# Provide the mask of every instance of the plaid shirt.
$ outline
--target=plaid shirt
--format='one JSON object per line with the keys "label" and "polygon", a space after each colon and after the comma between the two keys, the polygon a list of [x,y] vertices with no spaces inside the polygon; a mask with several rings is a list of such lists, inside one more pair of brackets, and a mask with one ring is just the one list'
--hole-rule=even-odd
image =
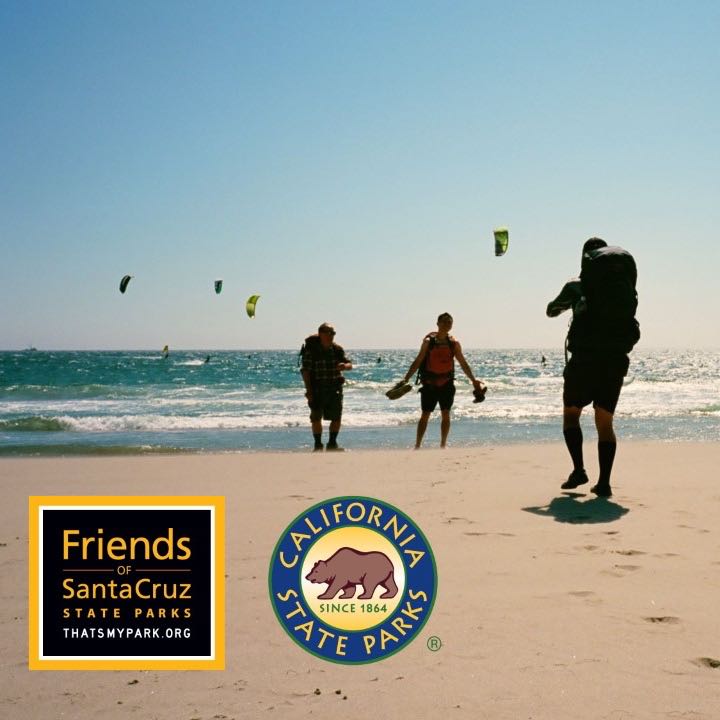
{"label": "plaid shirt", "polygon": [[310,372],[312,384],[338,384],[343,378],[341,371],[337,369],[337,364],[350,362],[341,346],[334,343],[326,349],[318,345],[305,349],[302,356],[302,371]]}

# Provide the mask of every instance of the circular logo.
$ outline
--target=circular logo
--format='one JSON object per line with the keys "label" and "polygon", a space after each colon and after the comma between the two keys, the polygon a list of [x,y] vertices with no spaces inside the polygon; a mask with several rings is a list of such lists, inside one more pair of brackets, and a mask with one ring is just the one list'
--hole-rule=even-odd
{"label": "circular logo", "polygon": [[436,566],[430,545],[420,529],[405,513],[383,501],[371,498],[350,496],[334,498],[315,505],[298,516],[285,530],[274,550],[269,571],[270,594],[275,613],[287,633],[307,651],[326,660],[348,664],[372,663],[394,654],[415,638],[428,619],[435,601],[437,582]]}

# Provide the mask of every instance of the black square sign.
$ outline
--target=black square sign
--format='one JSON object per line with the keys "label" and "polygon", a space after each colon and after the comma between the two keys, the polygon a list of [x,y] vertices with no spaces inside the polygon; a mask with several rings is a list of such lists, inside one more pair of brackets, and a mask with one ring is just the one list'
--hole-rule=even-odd
{"label": "black square sign", "polygon": [[30,669],[218,669],[224,667],[224,497],[134,497],[130,498],[58,497],[30,497],[31,634]]}

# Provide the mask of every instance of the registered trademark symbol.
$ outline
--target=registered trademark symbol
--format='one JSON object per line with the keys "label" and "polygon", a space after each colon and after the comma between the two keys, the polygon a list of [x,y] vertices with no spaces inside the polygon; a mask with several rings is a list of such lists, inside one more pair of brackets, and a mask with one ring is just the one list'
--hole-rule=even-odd
{"label": "registered trademark symbol", "polygon": [[440,638],[436,636],[431,636],[427,642],[427,646],[430,651],[435,652],[439,651],[442,646],[442,642]]}

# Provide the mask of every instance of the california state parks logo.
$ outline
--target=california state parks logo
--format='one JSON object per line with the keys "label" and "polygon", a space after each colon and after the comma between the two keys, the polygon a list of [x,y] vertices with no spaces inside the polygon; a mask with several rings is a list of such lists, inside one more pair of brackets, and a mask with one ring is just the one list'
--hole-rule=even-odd
{"label": "california state parks logo", "polygon": [[416,637],[429,618],[437,593],[437,572],[431,547],[419,527],[402,511],[378,499],[351,496],[334,498],[315,505],[297,517],[284,531],[273,552],[269,575],[270,594],[275,613],[287,633],[305,650],[323,659],[346,664],[359,664],[377,661],[396,653]]}

